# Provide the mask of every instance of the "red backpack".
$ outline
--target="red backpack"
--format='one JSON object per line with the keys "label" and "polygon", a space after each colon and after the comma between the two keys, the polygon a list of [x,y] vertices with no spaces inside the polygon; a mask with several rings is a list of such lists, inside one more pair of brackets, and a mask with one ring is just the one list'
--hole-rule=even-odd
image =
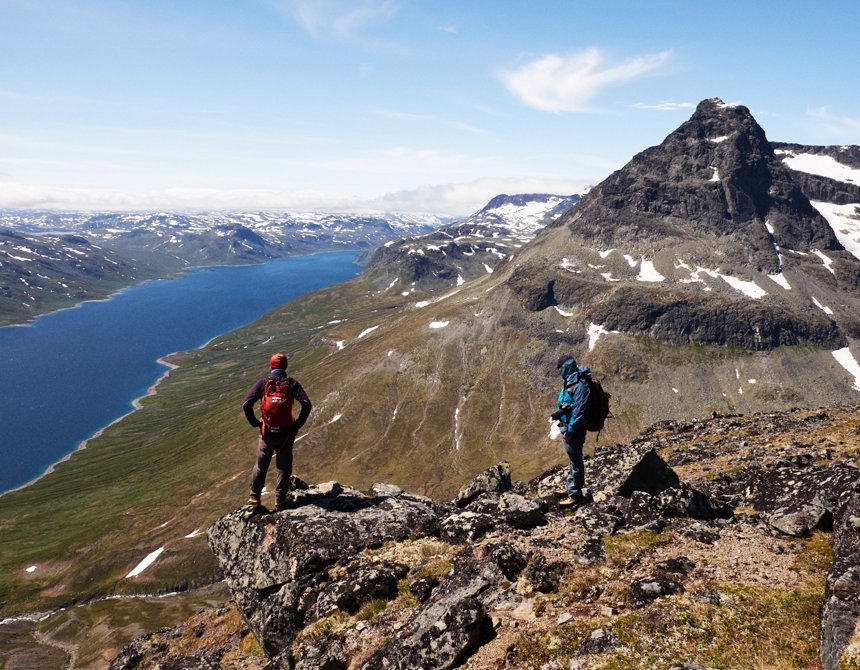
{"label": "red backpack", "polygon": [[262,432],[278,433],[291,428],[294,422],[293,411],[293,394],[291,384],[292,378],[283,379],[268,379],[260,403],[262,419]]}

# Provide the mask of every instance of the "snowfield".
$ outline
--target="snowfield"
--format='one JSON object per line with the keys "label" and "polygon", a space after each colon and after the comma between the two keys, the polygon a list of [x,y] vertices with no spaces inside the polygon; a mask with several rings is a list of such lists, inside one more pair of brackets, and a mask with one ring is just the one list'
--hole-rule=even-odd
{"label": "snowfield", "polygon": [[807,154],[797,154],[784,150],[779,150],[784,156],[783,163],[794,170],[825,177],[847,183],[860,185],[860,169],[853,168],[840,162],[828,155]]}

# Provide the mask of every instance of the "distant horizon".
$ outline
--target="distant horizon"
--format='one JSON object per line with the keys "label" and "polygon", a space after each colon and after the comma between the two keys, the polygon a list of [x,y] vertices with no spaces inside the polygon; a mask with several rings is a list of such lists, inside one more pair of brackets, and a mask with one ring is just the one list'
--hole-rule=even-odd
{"label": "distant horizon", "polygon": [[7,58],[0,62],[0,209],[75,211],[373,211],[465,216],[498,193],[577,193],[623,166],[635,153],[658,143],[691,115],[700,100],[716,97],[747,106],[771,138],[810,145],[860,145],[860,95],[843,66],[860,61],[860,47],[851,39],[810,39],[810,35],[837,36],[860,21],[860,4],[844,0],[817,6],[797,0],[725,1],[716,12],[711,2],[660,0],[645,4],[613,0],[597,5],[548,0],[537,7],[507,0],[465,3],[392,0],[212,0],[206,4],[123,0],[9,0],[0,6]]}
{"label": "distant horizon", "polygon": [[412,216],[432,216],[445,219],[468,217],[483,208],[493,199],[500,196],[547,195],[562,197],[583,196],[594,185],[589,185],[579,192],[571,193],[554,193],[533,191],[518,193],[513,192],[496,194],[487,198],[482,205],[462,214],[440,214],[434,211],[404,210],[390,209],[386,210],[376,209],[321,207],[313,209],[297,208],[277,208],[241,207],[218,209],[194,208],[183,209],[161,208],[131,208],[127,209],[107,208],[98,209],[88,208],[28,207],[0,207],[0,213],[11,212],[74,214],[181,214],[188,215],[257,213],[264,214],[307,214],[384,216],[389,215]]}

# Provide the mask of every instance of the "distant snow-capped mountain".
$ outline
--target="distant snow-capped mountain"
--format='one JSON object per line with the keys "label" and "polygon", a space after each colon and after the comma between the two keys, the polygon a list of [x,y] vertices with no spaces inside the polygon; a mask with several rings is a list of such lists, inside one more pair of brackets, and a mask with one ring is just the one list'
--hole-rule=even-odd
{"label": "distant snow-capped mountain", "polygon": [[492,272],[496,264],[533,239],[537,233],[549,223],[566,212],[579,201],[580,195],[525,194],[513,195],[502,194],[493,198],[485,207],[461,221],[444,226],[426,235],[389,241],[377,250],[368,263],[368,273],[380,276],[381,281],[395,277],[404,282],[403,293],[414,292],[417,286],[426,284],[432,286],[461,284],[476,276]]}

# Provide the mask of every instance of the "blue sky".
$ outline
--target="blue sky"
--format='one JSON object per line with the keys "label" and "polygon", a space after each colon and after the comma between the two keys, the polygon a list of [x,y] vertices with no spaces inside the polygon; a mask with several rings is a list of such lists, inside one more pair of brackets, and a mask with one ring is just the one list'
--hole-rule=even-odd
{"label": "blue sky", "polygon": [[0,0],[3,57],[0,61],[0,207],[115,209],[214,209],[251,208],[393,210],[466,215],[500,192],[576,192],[606,176],[637,152],[660,141],[691,114],[697,101],[711,96],[748,105],[771,139],[817,144],[860,144],[860,47],[850,34],[860,22],[860,2],[749,2],[579,1],[554,2],[359,0]]}

